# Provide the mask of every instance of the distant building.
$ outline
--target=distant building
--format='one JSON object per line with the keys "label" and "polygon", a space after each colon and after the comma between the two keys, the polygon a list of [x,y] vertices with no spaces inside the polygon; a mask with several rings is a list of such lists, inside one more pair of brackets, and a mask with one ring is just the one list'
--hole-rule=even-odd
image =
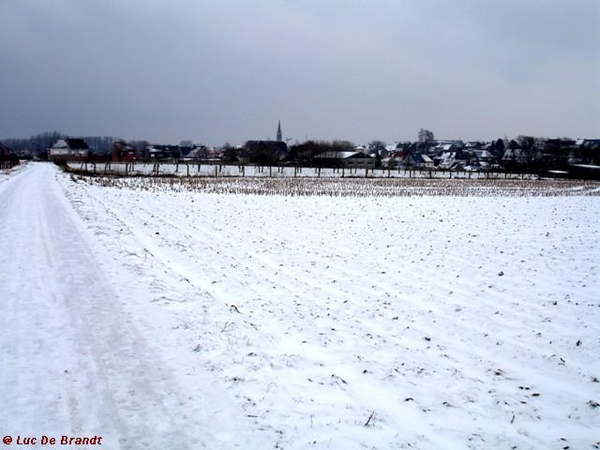
{"label": "distant building", "polygon": [[434,161],[428,156],[424,154],[416,152],[412,152],[407,150],[402,150],[393,152],[390,157],[384,160],[384,165],[389,168],[409,168],[413,167],[418,168],[434,168]]}
{"label": "distant building", "polygon": [[153,145],[146,146],[144,150],[145,160],[169,162],[176,161],[182,159],[182,148],[178,145],[167,145],[151,144]]}
{"label": "distant building", "polygon": [[458,150],[458,148],[455,143],[449,142],[445,142],[443,143],[439,143],[435,146],[434,150],[440,154],[450,152],[454,152]]}
{"label": "distant building", "polygon": [[283,140],[282,138],[281,123],[279,120],[278,125],[278,127],[276,136],[276,140],[278,141],[282,141]]}
{"label": "distant building", "polygon": [[190,153],[189,152],[185,159],[187,160],[207,162],[213,162],[215,163],[221,161],[221,155],[219,150],[215,148],[204,145],[195,145]]}
{"label": "distant building", "polygon": [[135,153],[135,149],[123,141],[118,141],[114,143],[112,151],[112,162],[132,162],[136,160]]}
{"label": "distant building", "polygon": [[467,166],[469,162],[469,155],[461,150],[456,148],[453,144],[444,144],[444,148],[448,148],[448,150],[443,151],[442,154],[435,158],[434,161],[437,161],[437,168],[441,169],[450,170],[463,170],[465,166]]}
{"label": "distant building", "polygon": [[86,158],[89,154],[90,150],[88,144],[83,139],[75,138],[67,138],[65,139],[61,139],[54,143],[48,150],[48,156],[49,160],[69,160]]}
{"label": "distant building", "polygon": [[314,157],[314,164],[319,167],[348,168],[374,168],[376,164],[376,158],[372,157],[361,151],[326,151]]}

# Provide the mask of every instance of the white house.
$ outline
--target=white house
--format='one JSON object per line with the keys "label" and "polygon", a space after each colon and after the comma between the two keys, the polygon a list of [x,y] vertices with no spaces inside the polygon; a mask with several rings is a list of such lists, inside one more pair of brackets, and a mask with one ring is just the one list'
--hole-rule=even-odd
{"label": "white house", "polygon": [[82,139],[67,138],[65,139],[60,139],[49,148],[48,149],[48,157],[50,160],[65,159],[75,159],[84,158],[89,155],[89,145]]}

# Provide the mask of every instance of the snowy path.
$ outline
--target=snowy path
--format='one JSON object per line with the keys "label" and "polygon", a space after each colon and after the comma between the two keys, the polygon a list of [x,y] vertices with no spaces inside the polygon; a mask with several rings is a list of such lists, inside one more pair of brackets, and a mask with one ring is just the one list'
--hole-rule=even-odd
{"label": "snowy path", "polygon": [[39,164],[0,178],[0,225],[4,234],[0,244],[0,343],[3,368],[0,377],[0,434],[103,435],[110,448],[180,448],[379,449],[599,449],[600,412],[600,197],[560,196],[547,197],[496,195],[489,197],[300,197],[208,194],[188,191],[166,179],[92,179],[60,173],[54,166]]}
{"label": "snowy path", "polygon": [[181,362],[176,345],[163,340],[169,321],[156,317],[144,321],[144,314],[128,304],[129,293],[126,287],[112,282],[105,263],[98,260],[87,233],[56,181],[57,171],[49,165],[31,164],[0,185],[0,346],[0,434],[14,436],[103,436],[103,449],[152,449],[239,448],[267,448],[244,424],[244,418],[235,404],[227,402],[229,394],[217,387],[211,377]]}

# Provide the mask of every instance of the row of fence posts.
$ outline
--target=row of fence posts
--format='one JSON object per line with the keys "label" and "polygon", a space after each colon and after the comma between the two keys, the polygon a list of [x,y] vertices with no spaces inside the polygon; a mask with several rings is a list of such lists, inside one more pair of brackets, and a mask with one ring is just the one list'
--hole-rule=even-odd
{"label": "row of fence posts", "polygon": [[[360,177],[369,178],[369,170],[372,178],[383,178],[375,175],[376,171],[387,172],[387,178],[391,178],[393,172],[400,173],[404,170],[405,178],[447,178],[445,177],[434,176],[434,174],[447,173],[449,179],[455,178],[463,178],[471,179],[475,172],[465,171],[457,171],[419,170],[407,168],[399,168],[395,169],[389,168],[384,169],[368,168],[349,168],[343,167],[330,169],[335,174],[341,174],[341,178],[347,177]],[[284,174],[286,166],[255,166],[255,173],[264,174],[268,169],[269,177],[273,177],[274,168],[277,174]],[[197,174],[201,172],[202,164],[175,163],[175,173],[179,173],[180,165],[185,165],[186,169],[186,177],[190,176],[190,167],[197,166]],[[499,179],[503,173],[505,179],[513,175],[506,172],[483,172],[485,175],[484,179]],[[85,171],[90,171],[90,165],[92,173],[97,173],[97,166],[95,162],[82,162],[80,166],[80,170]],[[135,172],[135,162],[126,162],[124,166],[124,174],[127,176]],[[225,165],[208,165],[213,166],[212,175],[215,177],[222,176]],[[154,162],[151,171],[152,175],[157,176],[161,175],[160,168],[162,163],[158,162]],[[304,170],[310,168],[294,166],[294,177],[302,175]],[[238,165],[238,172],[242,177],[246,177],[246,165]],[[104,166],[104,172],[109,174],[112,170],[112,162],[106,162]],[[322,167],[314,167],[314,174],[317,178],[321,178],[322,174]],[[524,179],[526,174],[520,174],[520,179]],[[421,176],[423,172],[427,173],[426,177]],[[2,169],[6,161],[2,161]],[[462,177],[458,175],[463,173]]]}

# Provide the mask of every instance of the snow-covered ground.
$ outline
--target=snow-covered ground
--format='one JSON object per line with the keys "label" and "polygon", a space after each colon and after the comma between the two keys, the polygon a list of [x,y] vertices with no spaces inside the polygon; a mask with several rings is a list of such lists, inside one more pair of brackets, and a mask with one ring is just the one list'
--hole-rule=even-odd
{"label": "snow-covered ground", "polygon": [[1,308],[0,435],[103,435],[109,448],[244,448],[325,449],[600,448],[600,196],[422,196],[364,197],[230,195],[187,191],[167,180],[163,183],[118,182],[106,187],[86,178],[62,174],[49,164],[32,164],[0,179],[0,288]]}

